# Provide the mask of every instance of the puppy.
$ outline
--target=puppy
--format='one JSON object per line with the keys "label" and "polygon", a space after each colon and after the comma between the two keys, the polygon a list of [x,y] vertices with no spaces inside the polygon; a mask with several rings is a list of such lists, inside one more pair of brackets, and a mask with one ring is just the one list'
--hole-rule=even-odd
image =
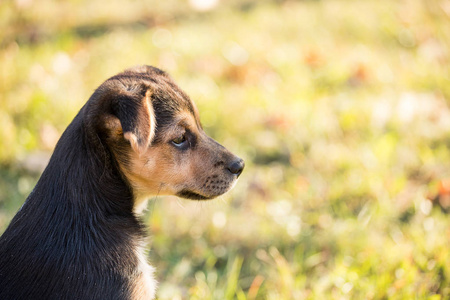
{"label": "puppy", "polygon": [[153,277],[153,268],[147,264],[143,249],[145,230],[138,216],[150,195],[176,195],[183,198],[198,200],[212,199],[231,189],[244,168],[244,162],[205,134],[202,128],[195,105],[164,71],[149,66],[143,66],[127,70],[107,80],[93,94],[62,135],[47,166],[37,184],[0,239],[0,299],[154,299],[156,283]]}

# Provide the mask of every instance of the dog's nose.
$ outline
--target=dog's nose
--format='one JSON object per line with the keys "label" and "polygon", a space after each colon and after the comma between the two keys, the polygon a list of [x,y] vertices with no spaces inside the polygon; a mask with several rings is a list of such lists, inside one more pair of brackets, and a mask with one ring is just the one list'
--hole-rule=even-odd
{"label": "dog's nose", "polygon": [[239,176],[242,172],[244,168],[245,164],[243,160],[241,159],[237,159],[228,164],[227,169],[233,174]]}

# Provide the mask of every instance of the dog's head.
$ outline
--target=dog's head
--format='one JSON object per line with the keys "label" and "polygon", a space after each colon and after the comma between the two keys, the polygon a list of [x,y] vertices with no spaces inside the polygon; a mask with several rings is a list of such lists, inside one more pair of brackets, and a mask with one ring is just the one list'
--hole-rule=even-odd
{"label": "dog's head", "polygon": [[136,198],[141,198],[153,195],[175,195],[188,199],[203,200],[215,198],[231,189],[244,168],[244,162],[208,136],[203,131],[196,106],[165,72],[149,66],[143,66],[127,70],[109,79],[98,88],[91,99],[96,99],[91,105],[92,117],[119,165],[121,171],[132,188]]}

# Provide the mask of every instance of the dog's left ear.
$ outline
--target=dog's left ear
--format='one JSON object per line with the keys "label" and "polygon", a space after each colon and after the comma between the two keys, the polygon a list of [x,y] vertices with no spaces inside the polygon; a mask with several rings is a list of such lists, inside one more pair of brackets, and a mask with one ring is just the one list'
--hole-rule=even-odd
{"label": "dog's left ear", "polygon": [[132,148],[137,154],[143,154],[150,145],[154,136],[155,132],[156,123],[153,108],[151,101],[151,91],[148,89],[142,97],[142,94],[136,95],[117,95],[112,102],[112,109],[115,116],[119,119],[122,133],[124,138],[129,141]]}

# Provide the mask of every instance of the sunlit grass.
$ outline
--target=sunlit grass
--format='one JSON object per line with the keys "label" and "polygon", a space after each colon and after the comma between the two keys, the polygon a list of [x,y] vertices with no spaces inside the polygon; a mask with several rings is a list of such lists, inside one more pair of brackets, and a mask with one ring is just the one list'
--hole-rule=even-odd
{"label": "sunlit grass", "polygon": [[58,137],[96,87],[107,78],[128,67],[139,64],[151,64],[166,70],[198,104],[205,131],[246,160],[246,168],[235,189],[222,199],[206,203],[187,202],[160,196],[151,201],[146,217],[151,235],[149,259],[157,269],[159,299],[443,299],[450,297],[450,225],[447,202],[450,192],[443,184],[450,175],[449,129],[450,69],[450,34],[448,1],[224,1],[205,13],[189,8],[189,2],[167,1],[132,2],[72,1],[61,3],[43,0],[0,3],[0,108],[0,228],[4,229],[36,182],[37,174],[28,171],[38,150],[50,152]]}

